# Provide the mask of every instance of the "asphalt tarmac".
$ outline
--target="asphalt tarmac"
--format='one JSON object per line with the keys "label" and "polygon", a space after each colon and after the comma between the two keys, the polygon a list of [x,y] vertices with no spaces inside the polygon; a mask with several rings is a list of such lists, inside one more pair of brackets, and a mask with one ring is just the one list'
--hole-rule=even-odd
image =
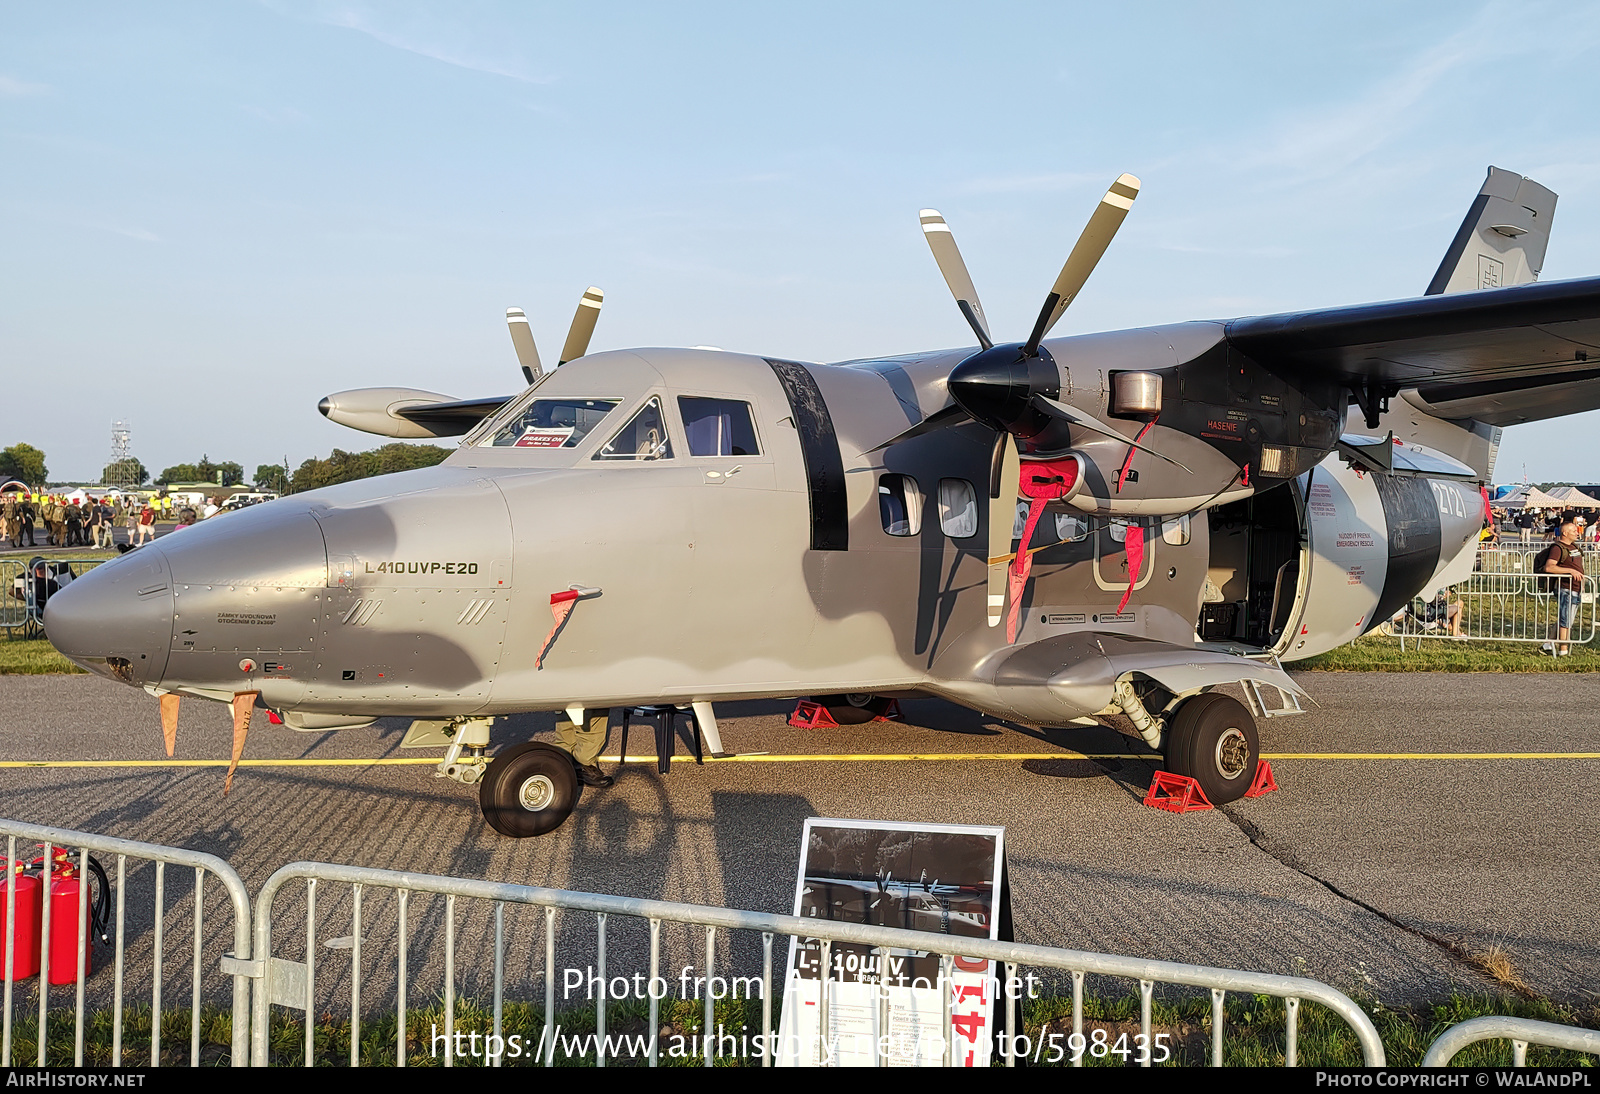
{"label": "asphalt tarmac", "polygon": [[[335,733],[298,733],[257,718],[231,796],[222,797],[223,767],[170,765],[163,754],[155,699],[93,676],[0,677],[0,762],[116,761],[134,766],[0,766],[1,816],[207,851],[231,863],[254,895],[272,871],[291,860],[322,861],[779,912],[791,911],[802,821],[811,816],[1005,825],[1017,939],[1031,943],[1313,977],[1367,1001],[1394,1005],[1506,989],[1482,971],[1484,955],[1502,954],[1530,992],[1582,1006],[1600,1002],[1600,895],[1594,821],[1600,813],[1600,744],[1590,678],[1570,675],[1309,674],[1300,678],[1318,704],[1306,714],[1263,722],[1261,736],[1281,790],[1214,811],[1175,815],[1140,804],[1155,766],[1131,756],[1143,746],[1109,729],[1034,732],[932,700],[904,703],[905,722],[802,731],[784,725],[790,704],[750,703],[718,707],[724,746],[738,757],[696,766],[683,744],[668,776],[656,774],[648,725],[630,736],[630,759],[612,790],[587,790],[576,814],[552,836],[515,842],[495,834],[481,819],[474,790],[434,776],[429,764],[330,764],[323,761],[436,759],[438,753],[401,751],[402,721]],[[364,906],[363,999],[367,1007],[393,1006],[395,898],[369,889]],[[321,944],[351,933],[349,890],[325,884],[318,896],[320,997],[328,1008],[348,1007],[349,952]],[[187,1001],[192,932],[192,875],[173,867],[166,876],[165,1000]],[[412,1005],[442,994],[443,901],[417,897],[410,906]],[[487,999],[492,910],[461,901],[457,913],[459,990]],[[540,998],[542,941],[533,909],[508,909],[508,995]],[[177,760],[226,761],[232,725],[222,705],[184,700]],[[152,869],[142,865],[127,880],[130,994],[148,999]],[[216,883],[206,886],[205,993],[223,999],[229,982],[214,967],[233,939]],[[278,954],[304,955],[304,885],[293,883],[276,905]],[[564,915],[559,964],[580,968],[593,959],[593,919]],[[642,970],[642,928],[613,921],[608,931],[612,971]],[[552,716],[525,716],[496,723],[496,746],[550,733]],[[719,948],[745,975],[757,971],[757,941],[739,938]],[[699,962],[702,944],[668,932],[669,967]],[[110,990],[98,975],[91,996]]]}

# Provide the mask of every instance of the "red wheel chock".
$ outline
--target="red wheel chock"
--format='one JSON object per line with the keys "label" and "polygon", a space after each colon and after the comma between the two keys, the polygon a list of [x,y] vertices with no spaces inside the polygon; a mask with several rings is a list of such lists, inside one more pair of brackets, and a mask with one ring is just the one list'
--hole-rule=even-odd
{"label": "red wheel chock", "polygon": [[[1144,805],[1177,813],[1208,810],[1214,808],[1195,779],[1163,771],[1157,771],[1143,801]],[[1278,789],[1269,762],[1259,759],[1252,785],[1242,797],[1256,798]]]}
{"label": "red wheel chock", "polygon": [[1143,801],[1144,805],[1177,813],[1214,809],[1198,783],[1194,778],[1158,770]]}
{"label": "red wheel chock", "polygon": [[[799,700],[787,723],[791,727],[807,729],[824,728],[838,728],[838,724],[821,704],[808,700]],[[874,722],[897,721],[903,719],[897,699],[891,699],[884,714],[873,719]]]}
{"label": "red wheel chock", "polygon": [[1278,789],[1269,763],[1264,760],[1258,760],[1258,765],[1250,789],[1245,793],[1244,798],[1256,798]]}
{"label": "red wheel chock", "polygon": [[791,727],[806,729],[837,727],[837,723],[822,705],[809,700],[799,700],[787,723]]}

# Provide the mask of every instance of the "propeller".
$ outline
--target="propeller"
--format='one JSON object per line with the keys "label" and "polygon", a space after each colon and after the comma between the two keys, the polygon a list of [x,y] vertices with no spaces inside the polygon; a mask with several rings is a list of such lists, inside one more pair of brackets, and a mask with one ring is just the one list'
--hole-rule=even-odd
{"label": "propeller", "polygon": [[[603,303],[604,294],[601,288],[590,286],[580,300],[572,321],[556,367],[586,355]],[[508,308],[506,315],[513,345],[527,383],[533,384],[544,372],[525,312],[520,308]]]}
{"label": "propeller", "polygon": [[991,460],[988,569],[987,574],[987,622],[990,627],[998,626],[1005,613],[1008,565],[1012,556],[1011,545],[1020,480],[1020,455],[1014,438],[1009,433],[997,432]]}
{"label": "propeller", "polygon": [[988,623],[996,627],[1004,614],[1015,507],[1018,491],[1023,442],[1032,454],[1066,450],[1078,430],[1105,435],[1188,471],[1182,464],[1128,437],[1086,412],[1060,402],[1060,372],[1042,342],[1080,292],[1110,244],[1139,193],[1140,181],[1125,173],[1112,183],[1090,218],[1047,295],[1026,342],[996,344],[971,277],[945,218],[936,210],[921,210],[920,221],[924,236],[961,313],[977,337],[980,349],[954,367],[946,384],[952,403],[869,451],[875,452],[946,427],[974,421],[994,430],[990,477]]}

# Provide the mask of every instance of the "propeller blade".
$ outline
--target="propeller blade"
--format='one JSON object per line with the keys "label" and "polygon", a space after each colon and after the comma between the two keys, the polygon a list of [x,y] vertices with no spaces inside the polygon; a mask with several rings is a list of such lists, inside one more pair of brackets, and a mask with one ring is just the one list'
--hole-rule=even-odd
{"label": "propeller blade", "polygon": [[599,288],[591,286],[584,293],[577,308],[558,362],[558,367],[585,355],[603,303],[603,291]]}
{"label": "propeller blade", "polygon": [[952,404],[928,416],[899,434],[862,453],[863,457],[881,451],[895,444],[912,439],[945,427],[960,424],[971,419],[969,414],[958,405]]}
{"label": "propeller blade", "polygon": [[996,434],[995,448],[991,462],[991,482],[989,510],[989,559],[987,577],[987,622],[990,627],[998,626],[1005,614],[1006,605],[1007,573],[1012,555],[1012,542],[1020,480],[1020,456],[1012,434],[1000,432]]}
{"label": "propeller blade", "polygon": [[528,384],[535,383],[543,371],[535,343],[524,311],[519,308],[508,308],[506,315],[512,341],[524,375]]}
{"label": "propeller blade", "polygon": [[1107,424],[1080,410],[1044,396],[1035,394],[1033,404],[1046,413],[1080,427],[1099,433],[1163,460],[1192,474],[1192,470],[1180,462],[1123,435]]}
{"label": "propeller blade", "polygon": [[1027,353],[1031,355],[1074,299],[1100,260],[1125,218],[1139,192],[1141,182],[1130,174],[1122,174],[1110,187],[1095,210],[1063,267],[1046,300],[1027,344]]}
{"label": "propeller blade", "polygon": [[938,210],[926,209],[920,212],[922,229],[935,259],[962,313],[977,336],[983,349],[990,349],[993,344],[986,319],[974,285],[947,223]]}

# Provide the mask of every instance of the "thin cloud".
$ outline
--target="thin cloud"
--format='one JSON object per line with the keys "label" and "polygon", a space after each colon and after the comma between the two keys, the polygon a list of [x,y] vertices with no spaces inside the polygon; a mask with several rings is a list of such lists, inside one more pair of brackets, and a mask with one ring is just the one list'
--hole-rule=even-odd
{"label": "thin cloud", "polygon": [[[1329,110],[1310,112],[1297,118],[1261,142],[1262,152],[1241,162],[1246,171],[1275,168],[1288,173],[1277,180],[1309,182],[1335,177],[1424,125],[1440,102],[1439,88],[1449,80],[1503,58],[1530,53],[1548,54],[1553,34],[1547,19],[1530,18],[1525,7],[1490,2],[1479,9],[1469,23],[1399,66],[1396,75],[1369,85],[1356,97]],[[1565,22],[1557,38],[1566,56],[1579,56],[1600,42],[1600,21],[1592,18]]]}
{"label": "thin cloud", "polygon": [[36,96],[47,94],[53,90],[49,85],[32,83],[0,74],[0,97],[13,98]]}
{"label": "thin cloud", "polygon": [[[460,44],[444,41],[432,28],[410,27],[398,30],[381,24],[374,15],[362,9],[346,6],[331,7],[321,5],[307,16],[313,21],[363,34],[384,45],[456,67],[498,76],[531,85],[552,84],[556,78],[530,72],[525,67],[505,60],[490,58]],[[282,11],[283,5],[273,4],[274,9]]]}
{"label": "thin cloud", "polygon": [[129,227],[100,223],[90,223],[85,226],[98,230],[108,232],[143,242],[162,242],[161,237],[145,229],[134,227]]}

